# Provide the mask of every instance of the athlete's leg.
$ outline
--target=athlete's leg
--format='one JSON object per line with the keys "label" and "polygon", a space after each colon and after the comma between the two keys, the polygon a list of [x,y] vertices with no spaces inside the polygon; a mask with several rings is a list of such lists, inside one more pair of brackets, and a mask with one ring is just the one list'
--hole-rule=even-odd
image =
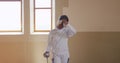
{"label": "athlete's leg", "polygon": [[61,58],[61,63],[69,63],[69,57],[65,54],[66,55],[62,55]]}
{"label": "athlete's leg", "polygon": [[61,59],[60,56],[55,56],[54,54],[52,61],[53,59],[53,63],[61,63]]}

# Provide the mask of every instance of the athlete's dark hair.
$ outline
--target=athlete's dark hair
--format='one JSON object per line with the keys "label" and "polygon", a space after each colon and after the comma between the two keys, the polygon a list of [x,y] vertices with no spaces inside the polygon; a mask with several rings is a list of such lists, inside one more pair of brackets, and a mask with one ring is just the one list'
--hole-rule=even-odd
{"label": "athlete's dark hair", "polygon": [[64,19],[68,21],[69,21],[69,17],[68,19],[67,15],[61,15],[59,19],[60,20]]}

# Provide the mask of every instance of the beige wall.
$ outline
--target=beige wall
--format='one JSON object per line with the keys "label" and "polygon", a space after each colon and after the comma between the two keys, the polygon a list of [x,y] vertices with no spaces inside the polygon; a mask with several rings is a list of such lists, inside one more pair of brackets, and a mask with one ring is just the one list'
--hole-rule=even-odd
{"label": "beige wall", "polygon": [[[113,31],[120,31],[119,24],[120,26],[120,1],[118,0],[76,0],[56,0],[56,20],[58,19],[58,15],[59,16],[62,14],[67,14],[70,18],[70,22],[77,30],[78,31],[76,35],[72,38],[70,38],[69,43],[71,57],[70,59],[70,63],[120,63],[120,59],[119,61],[120,55],[119,56],[120,50],[120,39],[120,32],[110,32]],[[25,0],[25,10],[24,8],[25,14],[25,34],[23,35],[18,35],[14,36],[10,35],[0,36],[0,63],[46,63],[46,60],[42,55],[46,47],[47,43],[46,38],[47,40],[47,35],[30,35],[30,30],[29,26],[30,22],[29,5],[29,0]],[[90,31],[95,31],[93,32],[88,32]],[[108,31],[109,32],[104,32],[104,31]],[[100,32],[95,32],[98,31]]]}
{"label": "beige wall", "polygon": [[104,32],[109,31],[120,31],[120,0],[69,0],[69,4],[68,7],[64,7],[63,9],[64,13],[65,14],[69,15],[71,23],[72,24],[76,27],[77,30],[81,32],[82,30],[82,32],[97,31],[104,31],[102,32],[106,31]]}
{"label": "beige wall", "polygon": [[69,40],[69,44],[71,57],[70,63],[120,63],[120,32],[79,32],[79,33]]}

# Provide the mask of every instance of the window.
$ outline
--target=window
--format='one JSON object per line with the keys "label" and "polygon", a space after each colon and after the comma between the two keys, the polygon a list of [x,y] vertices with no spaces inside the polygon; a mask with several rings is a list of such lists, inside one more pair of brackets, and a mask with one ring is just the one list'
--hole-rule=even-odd
{"label": "window", "polygon": [[47,33],[52,29],[53,29],[55,24],[54,22],[55,18],[54,17],[55,13],[54,15],[55,11],[54,13],[55,9],[54,4],[55,6],[54,1],[55,0],[31,0],[30,3],[30,13],[31,27],[31,32],[32,34],[37,33],[37,34],[42,33]]}
{"label": "window", "polygon": [[23,1],[21,0],[0,0],[0,34],[8,33],[9,34],[17,34],[18,32],[18,34],[23,32],[23,4],[22,6]]}

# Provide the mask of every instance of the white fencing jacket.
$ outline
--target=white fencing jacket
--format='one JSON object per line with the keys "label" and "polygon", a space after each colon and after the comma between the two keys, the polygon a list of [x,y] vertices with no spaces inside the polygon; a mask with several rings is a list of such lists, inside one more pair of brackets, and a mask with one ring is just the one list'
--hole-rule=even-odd
{"label": "white fencing jacket", "polygon": [[63,54],[67,54],[68,58],[69,57],[69,53],[68,44],[68,38],[74,36],[72,35],[76,34],[76,30],[69,24],[64,27],[65,28],[60,29],[56,28],[52,30],[51,31],[48,37],[48,44],[46,52],[47,50],[48,52],[52,50],[53,55],[56,54],[56,55]]}

